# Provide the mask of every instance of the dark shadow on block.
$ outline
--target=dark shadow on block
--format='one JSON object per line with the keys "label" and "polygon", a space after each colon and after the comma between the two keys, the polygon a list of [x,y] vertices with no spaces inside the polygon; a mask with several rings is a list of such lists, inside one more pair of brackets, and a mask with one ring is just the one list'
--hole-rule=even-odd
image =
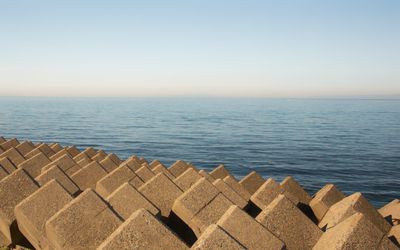
{"label": "dark shadow on block", "polygon": [[11,225],[10,228],[12,243],[11,247],[16,247],[17,245],[22,246],[29,249],[34,249],[34,248],[30,243],[23,235],[20,231],[17,224],[16,220],[14,220]]}
{"label": "dark shadow on block", "polygon": [[168,227],[174,231],[187,245],[191,247],[195,242],[197,238],[192,229],[182,220],[178,217],[175,213],[171,212],[167,223]]}
{"label": "dark shadow on block", "polygon": [[400,244],[394,236],[390,236],[388,237],[390,241],[391,240],[396,246],[400,248]]}
{"label": "dark shadow on block", "polygon": [[315,215],[313,211],[309,205],[299,202],[300,203],[296,206],[314,223],[314,224],[318,224],[318,220]]}
{"label": "dark shadow on block", "polygon": [[262,210],[255,204],[251,201],[249,201],[247,205],[242,209],[246,212],[251,216],[254,218],[257,217],[258,214],[261,213]]}

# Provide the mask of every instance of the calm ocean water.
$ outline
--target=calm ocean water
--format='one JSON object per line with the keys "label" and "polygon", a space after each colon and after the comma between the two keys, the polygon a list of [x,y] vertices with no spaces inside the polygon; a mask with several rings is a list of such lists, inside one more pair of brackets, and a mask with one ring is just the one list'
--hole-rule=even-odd
{"label": "calm ocean water", "polygon": [[272,177],[280,181],[287,175],[292,175],[312,194],[326,183],[334,183],[347,194],[360,191],[377,207],[395,198],[400,198],[400,101],[380,100],[292,100],[185,98],[16,98],[0,97],[0,135],[35,141],[58,142],[64,145],[76,144],[80,149],[91,146],[115,153],[121,157],[126,158],[132,154],[143,156],[149,160],[158,159],[168,166],[178,158],[190,161],[200,168],[210,169],[223,162],[239,179],[254,169],[265,177]]}

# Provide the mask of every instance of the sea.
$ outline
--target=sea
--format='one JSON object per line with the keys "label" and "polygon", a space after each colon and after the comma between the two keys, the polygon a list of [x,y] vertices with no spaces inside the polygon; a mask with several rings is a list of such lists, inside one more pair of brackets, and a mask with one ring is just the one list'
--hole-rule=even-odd
{"label": "sea", "polygon": [[400,198],[400,100],[338,99],[280,99],[189,97],[152,98],[70,97],[0,97],[0,135],[8,138],[16,137],[20,140],[30,140],[34,142],[58,142],[64,146],[75,145],[79,148],[93,147],[117,154],[121,158],[127,158],[132,155],[145,157],[149,161],[157,159],[167,166],[180,159],[190,162],[201,169],[210,170],[223,163],[237,178],[241,178],[253,170],[265,177],[281,181],[287,176],[292,176],[312,195],[327,183],[333,183],[346,195],[361,191],[376,208],[396,198]]}

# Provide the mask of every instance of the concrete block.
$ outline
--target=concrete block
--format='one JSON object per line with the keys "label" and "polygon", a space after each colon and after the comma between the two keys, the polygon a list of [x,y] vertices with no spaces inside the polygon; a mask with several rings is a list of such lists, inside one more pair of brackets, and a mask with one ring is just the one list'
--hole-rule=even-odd
{"label": "concrete block", "polygon": [[162,216],[166,218],[168,217],[170,213],[175,200],[183,193],[181,189],[174,183],[163,173],[159,173],[139,188],[138,190],[150,201],[160,210]]}
{"label": "concrete block", "polygon": [[256,220],[266,227],[269,231],[282,240],[286,245],[288,249],[311,249],[316,243],[322,235],[322,231],[305,215],[287,198],[281,194],[270,203],[256,218]]}
{"label": "concrete block", "polygon": [[80,152],[80,150],[75,147],[77,146],[70,146],[66,147],[67,152],[71,155],[72,158],[79,154]]}
{"label": "concrete block", "polygon": [[17,170],[16,166],[6,157],[2,157],[4,158],[0,158],[0,166],[2,166],[8,173],[9,174],[10,174],[16,170]]}
{"label": "concrete block", "polygon": [[65,147],[64,149],[63,149],[59,151],[54,155],[50,157],[49,156],[50,160],[52,160],[53,161],[65,155],[67,155],[72,159],[71,153],[70,155]]}
{"label": "concrete block", "polygon": [[86,159],[82,159],[76,163],[82,168],[83,167],[84,167],[94,161],[89,158],[84,158]]}
{"label": "concrete block", "polygon": [[55,153],[47,144],[43,143],[40,144],[40,145],[36,147],[38,149],[48,157],[50,157],[54,155],[55,155]]}
{"label": "concrete block", "polygon": [[393,225],[397,225],[400,224],[400,200],[398,199],[396,199],[391,202],[387,204],[383,207],[378,210],[378,211],[386,220],[391,221]]}
{"label": "concrete block", "polygon": [[29,141],[25,141],[21,143],[15,147],[21,155],[25,157],[29,152],[35,149],[35,147],[33,143]]}
{"label": "concrete block", "polygon": [[[379,229],[361,213],[355,213],[332,228],[325,232],[313,248],[314,250],[347,249],[361,250],[368,249],[379,249],[380,244],[385,244],[387,249],[397,249],[385,236],[383,232]],[[386,240],[386,242],[382,242],[382,240]]]}
{"label": "concrete block", "polygon": [[198,173],[203,177],[205,177],[208,181],[212,183],[213,182],[215,181],[215,177],[214,179],[209,173],[204,170],[200,170]]}
{"label": "concrete block", "polygon": [[191,248],[191,249],[196,250],[204,250],[231,249],[242,250],[247,249],[222,229],[218,225],[212,224],[207,228]]}
{"label": "concrete block", "polygon": [[49,158],[43,153],[38,153],[38,154],[24,161],[18,165],[18,168],[21,168],[25,170],[31,177],[36,178],[41,173],[41,169],[51,162]]}
{"label": "concrete block", "polygon": [[399,225],[393,226],[389,232],[388,234],[389,238],[390,239],[394,242],[395,242],[398,247],[400,248],[400,223]]}
{"label": "concrete block", "polygon": [[254,194],[261,185],[264,184],[265,181],[257,172],[253,171],[251,172],[241,180],[238,182],[242,185],[246,188],[246,189],[251,195]]}
{"label": "concrete block", "polygon": [[112,208],[125,220],[129,218],[132,213],[142,208],[146,209],[148,211],[155,216],[159,216],[160,212],[158,208],[154,205],[145,197],[132,185],[129,183],[125,183],[119,187],[106,199],[109,203]]}
{"label": "concrete block", "polygon": [[55,165],[56,165],[62,169],[66,174],[70,176],[82,168],[73,160],[69,154],[65,154],[60,157],[54,160],[49,164],[42,168],[42,172],[43,172],[52,167]]}
{"label": "concrete block", "polygon": [[280,184],[280,186],[289,193],[296,197],[301,203],[308,205],[311,200],[311,198],[307,192],[301,187],[299,183],[295,181],[293,177],[289,176],[288,175]]}
{"label": "concrete block", "polygon": [[318,220],[319,221],[321,221],[323,217],[331,206],[343,199],[345,196],[341,191],[337,189],[335,185],[331,184],[327,184],[315,194],[313,198],[310,202],[309,204],[314,213],[314,214]]}
{"label": "concrete block", "polygon": [[107,155],[103,150],[99,150],[91,159],[99,162],[103,160],[103,159],[107,157]]}
{"label": "concrete block", "polygon": [[160,161],[155,159],[156,160],[154,160],[149,164],[151,169],[153,170],[156,166],[161,165],[159,164],[163,165]]}
{"label": "concrete block", "polygon": [[10,148],[1,154],[0,153],[0,158],[2,158],[6,157],[16,166],[17,166],[24,161],[25,161],[25,159],[14,147]]}
{"label": "concrete block", "polygon": [[50,146],[52,150],[56,153],[62,150],[64,148],[58,143],[54,143]]}
{"label": "concrete block", "polygon": [[72,201],[72,197],[57,181],[53,180],[41,187],[41,188],[25,199],[15,207],[15,215],[19,229],[23,234],[36,249],[47,249],[51,248],[47,240],[45,230],[45,225],[46,221],[70,202]]}
{"label": "concrete block", "polygon": [[214,187],[215,185],[219,191],[234,204],[240,208],[240,209],[244,209],[248,203],[237,193],[228,185],[221,179],[218,179],[213,182]]}
{"label": "concrete block", "polygon": [[210,175],[215,179],[222,179],[226,177],[226,176],[230,176],[234,178],[230,173],[225,167],[223,164],[221,164],[210,172]]}
{"label": "concrete block", "polygon": [[140,209],[132,214],[128,219],[99,246],[98,250],[104,250],[108,249],[112,250],[117,249],[189,249],[176,235],[159,221],[150,213],[144,209]]}
{"label": "concrete block", "polygon": [[222,217],[218,220],[217,225],[223,229],[230,235],[247,249],[285,249],[285,244],[278,238],[269,231],[262,225],[249,215],[238,207],[233,205],[226,211]]}
{"label": "concrete block", "polygon": [[126,165],[132,169],[134,171],[135,171],[142,167],[140,162],[138,161],[134,158],[130,158],[120,164],[121,165]]}
{"label": "concrete block", "polygon": [[119,166],[117,165],[116,165],[112,159],[108,156],[105,158],[101,161],[100,160],[100,165],[108,172],[110,172],[117,168]]}
{"label": "concrete block", "polygon": [[97,181],[98,181],[102,178],[107,175],[107,173],[103,167],[98,163],[94,161],[93,162],[89,164],[85,167],[79,170],[73,174],[72,173],[71,178],[76,185],[82,190],[89,189],[87,188],[95,189]]}
{"label": "concrete block", "polygon": [[83,151],[81,152],[83,152],[90,158],[94,157],[97,153],[97,150],[93,149],[95,148],[89,147],[87,148]]}
{"label": "concrete block", "polygon": [[0,181],[7,176],[8,176],[8,173],[4,168],[0,166]]}
{"label": "concrete block", "polygon": [[84,151],[80,153],[73,157],[73,160],[78,163],[80,162],[78,161],[84,160],[88,161],[92,161],[90,157],[89,157]]}
{"label": "concrete block", "polygon": [[16,138],[12,138],[0,144],[0,147],[4,152],[11,148],[15,148],[16,147],[20,144],[18,140]]}
{"label": "concrete block", "polygon": [[175,178],[164,165],[160,164],[158,165],[153,168],[152,167],[152,171],[154,174],[163,173],[171,179],[171,180],[175,179]]}
{"label": "concrete block", "polygon": [[24,157],[25,159],[29,159],[36,155],[40,153],[44,153],[40,150],[41,149],[35,148],[34,149],[27,153]]}
{"label": "concrete block", "polygon": [[6,143],[6,139],[2,136],[0,136],[0,144],[4,143],[5,141]]}
{"label": "concrete block", "polygon": [[185,172],[178,176],[174,181],[176,185],[177,185],[184,191],[188,190],[192,185],[202,178],[202,176],[194,170],[192,168],[188,168]]}
{"label": "concrete block", "polygon": [[173,176],[177,177],[184,172],[190,167],[189,164],[182,160],[179,160],[177,161],[171,165],[168,169]]}
{"label": "concrete block", "polygon": [[378,212],[368,201],[361,193],[354,193],[331,206],[328,210],[323,218],[319,223],[319,227],[329,229],[335,226],[345,219],[358,212],[363,213],[366,217],[369,220],[383,232],[386,233],[389,231],[391,226]]}
{"label": "concrete block", "polygon": [[136,175],[138,175],[145,183],[154,177],[155,175],[147,166],[143,165],[142,167],[135,171]]}
{"label": "concrete block", "polygon": [[107,156],[118,166],[123,162],[116,154],[112,153]]}
{"label": "concrete block", "polygon": [[71,202],[65,206],[48,220],[45,225],[47,239],[55,249],[95,249],[113,232],[122,224],[121,220],[108,206],[106,202],[101,199],[99,195],[89,188]]}
{"label": "concrete block", "polygon": [[38,189],[38,185],[34,181],[23,169],[18,169],[0,181],[0,224],[0,231],[6,238],[9,243],[13,242],[17,242],[22,237],[16,225],[14,211],[15,206],[19,204],[23,200],[29,196],[33,193]]}
{"label": "concrete block", "polygon": [[[98,181],[96,185],[96,192],[102,196],[103,198],[107,197],[113,192],[120,186],[125,183],[130,181],[135,178],[139,178],[129,167],[125,166],[121,166],[109,173]],[[143,183],[141,180],[139,181]]]}
{"label": "concrete block", "polygon": [[239,183],[236,179],[230,176],[227,176],[222,180],[227,184],[237,193],[246,201],[249,201],[251,196],[250,194],[244,186]]}
{"label": "concrete block", "polygon": [[52,180],[55,180],[65,188],[69,194],[73,196],[77,195],[80,191],[79,187],[72,181],[69,176],[56,165],[54,165],[54,166],[45,171],[35,178],[35,179],[39,184],[41,186],[45,185],[47,183]]}

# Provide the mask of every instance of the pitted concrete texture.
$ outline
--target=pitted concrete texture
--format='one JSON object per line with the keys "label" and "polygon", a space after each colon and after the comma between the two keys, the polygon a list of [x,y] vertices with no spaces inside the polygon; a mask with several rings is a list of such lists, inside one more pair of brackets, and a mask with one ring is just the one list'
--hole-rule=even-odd
{"label": "pitted concrete texture", "polygon": [[245,208],[247,204],[248,204],[246,200],[245,200],[228,185],[221,179],[218,179],[214,181],[213,184],[224,196],[230,200],[230,201],[241,209]]}
{"label": "pitted concrete texture", "polygon": [[243,185],[250,194],[254,194],[261,185],[264,184],[265,180],[257,173],[254,171],[253,171],[249,173],[249,174],[239,181],[240,184]]}
{"label": "pitted concrete texture", "polygon": [[73,182],[71,178],[56,165],[55,165],[35,178],[36,181],[42,186],[54,179],[55,180],[59,183],[67,190],[70,195],[74,196],[79,193],[80,190],[78,186]]}
{"label": "pitted concrete texture", "polygon": [[91,159],[84,151],[80,153],[74,157],[73,158],[74,161],[78,163],[82,160],[85,160],[87,163],[87,161],[91,161]]}
{"label": "pitted concrete texture", "polygon": [[159,216],[160,212],[158,208],[154,205],[145,197],[132,185],[126,182],[117,189],[106,199],[114,210],[125,220],[129,218],[132,213],[142,208],[146,209],[148,211],[155,216]]}
{"label": "pitted concrete texture", "polygon": [[93,190],[88,189],[65,206],[48,220],[45,225],[47,238],[51,244],[55,249],[95,249],[113,232],[122,224],[121,220]]}
{"label": "pitted concrete texture", "polygon": [[151,169],[154,174],[163,173],[167,176],[172,180],[175,179],[175,178],[163,164],[159,164]]}
{"label": "pitted concrete texture", "polygon": [[100,160],[100,164],[108,173],[112,171],[118,167],[118,165],[114,163],[114,161],[108,156],[105,158],[101,161]]}
{"label": "pitted concrete texture", "polygon": [[266,206],[270,204],[277,196],[283,192],[283,189],[274,179],[270,178],[268,180],[263,183],[251,197],[250,200],[256,205],[260,208],[262,209]]}
{"label": "pitted concrete texture", "polygon": [[6,157],[16,166],[17,166],[24,161],[25,161],[25,159],[14,147],[10,148],[6,151],[4,153],[0,154],[0,158],[2,158]]}
{"label": "pitted concrete texture", "polygon": [[65,154],[54,160],[50,163],[41,169],[42,173],[55,165],[56,165],[62,169],[66,174],[70,176],[75,173],[82,168],[73,160],[69,154]]}
{"label": "pitted concrete texture", "polygon": [[75,147],[77,146],[70,146],[66,147],[67,152],[71,155],[72,158],[79,154],[81,152],[80,150]]}
{"label": "pitted concrete texture", "polygon": [[358,212],[363,213],[366,217],[368,219],[383,232],[386,233],[389,231],[391,226],[378,212],[367,200],[361,193],[354,193],[331,206],[319,224],[319,227],[329,229],[335,226],[345,219]]}
{"label": "pitted concrete texture", "polygon": [[230,176],[234,178],[230,173],[225,167],[223,164],[221,164],[210,172],[210,175],[215,179],[222,179],[226,177],[226,176]]}
{"label": "pitted concrete texture", "polygon": [[38,154],[24,161],[18,165],[18,168],[21,168],[25,170],[31,177],[36,178],[41,173],[41,169],[51,162],[49,158],[43,153],[38,153]]}
{"label": "pitted concrete texture", "polygon": [[56,153],[62,150],[64,148],[58,143],[54,143],[50,146],[52,150]]}
{"label": "pitted concrete texture", "polygon": [[321,221],[323,217],[331,206],[338,202],[344,198],[345,198],[345,195],[332,184],[327,184],[320,190],[315,194],[313,199],[311,200],[309,204],[315,215],[319,222],[320,221]]}
{"label": "pitted concrete texture", "polygon": [[202,178],[202,176],[192,168],[188,168],[187,170],[174,180],[175,184],[176,184],[184,191],[188,190],[190,187],[200,179]]}
{"label": "pitted concrete texture", "polygon": [[39,188],[32,178],[22,169],[18,169],[0,181],[0,230],[9,242],[10,243],[19,239],[20,235],[17,228],[12,224],[15,223],[15,219],[14,210],[15,206],[33,193]]}
{"label": "pitted concrete texture", "polygon": [[316,243],[322,235],[322,231],[305,215],[287,198],[281,194],[270,203],[255,219],[259,222],[277,237],[285,243],[288,249],[311,249]]}
{"label": "pitted concrete texture", "polygon": [[97,193],[104,197],[104,198],[108,196],[113,192],[120,186],[125,183],[130,181],[135,178],[139,178],[129,167],[125,166],[122,166],[117,168],[113,171],[109,173],[98,181],[96,185],[96,189]]}
{"label": "pitted concrete texture", "polygon": [[7,140],[4,142],[0,144],[0,148],[4,151],[6,151],[11,148],[16,147],[20,144],[18,140],[16,138],[12,138],[8,140]]}
{"label": "pitted concrete texture", "polygon": [[279,249],[277,250],[285,249],[285,244],[278,238],[262,225],[249,215],[238,207],[234,205],[228,209],[222,217],[218,220],[217,225],[224,229],[224,230],[241,244],[247,249]]}
{"label": "pitted concrete texture", "polygon": [[243,185],[242,185],[234,178],[230,176],[227,176],[222,180],[231,187],[237,193],[241,196],[244,200],[249,201],[251,196],[249,192],[245,189]]}
{"label": "pitted concrete texture", "polygon": [[1,166],[6,170],[8,174],[10,174],[16,170],[17,170],[16,166],[6,157],[1,158],[0,156],[0,166]]}
{"label": "pitted concrete texture", "polygon": [[289,193],[296,197],[301,203],[308,205],[311,200],[311,198],[309,194],[303,189],[297,181],[295,181],[293,177],[289,176],[288,175],[280,184],[280,186]]}
{"label": "pitted concrete texture", "polygon": [[159,160],[156,159],[154,160],[149,164],[151,169],[153,170],[156,166],[160,165],[160,164],[164,166]]}
{"label": "pitted concrete texture", "polygon": [[383,207],[378,210],[378,211],[383,217],[389,221],[391,221],[393,225],[397,225],[400,224],[400,200],[398,199],[396,199],[391,202],[387,204]]}
{"label": "pitted concrete texture", "polygon": [[19,152],[19,153],[25,157],[26,157],[27,154],[31,151],[35,149],[35,147],[33,143],[29,141],[25,141],[21,143],[15,147]]}
{"label": "pitted concrete texture", "polygon": [[138,189],[146,198],[160,210],[161,214],[165,218],[169,216],[174,202],[179,196],[183,193],[181,189],[163,173],[159,173],[143,185]]}
{"label": "pitted concrete texture", "polygon": [[92,158],[91,156],[91,159],[99,162],[103,160],[103,159],[107,157],[107,155],[103,150],[99,150]]}
{"label": "pitted concrete texture", "polygon": [[43,143],[42,143],[35,148],[38,149],[44,154],[48,157],[50,157],[54,155],[55,155],[55,153],[47,144]]}
{"label": "pitted concrete texture", "polygon": [[132,157],[128,159],[121,163],[120,165],[126,165],[134,171],[138,170],[141,166],[141,163],[134,157]]}
{"label": "pitted concrete texture", "polygon": [[116,154],[112,153],[107,156],[118,166],[123,162]]}
{"label": "pitted concrete texture", "polygon": [[59,151],[54,155],[48,158],[51,158],[49,159],[53,161],[59,158],[64,155],[66,155],[70,156],[71,160],[72,158],[71,153],[70,155],[66,149],[65,147],[64,149],[63,149]]}
{"label": "pitted concrete texture", "polygon": [[213,182],[215,181],[215,177],[214,179],[209,173],[204,170],[200,170],[198,173],[203,177],[205,177],[208,181],[212,183]]}
{"label": "pitted concrete texture", "polygon": [[89,158],[85,158],[83,159],[82,159],[78,162],[76,163],[82,168],[86,166],[92,162],[93,162],[93,160]]}
{"label": "pitted concrete texture", "polygon": [[182,160],[179,160],[177,161],[171,165],[168,169],[173,176],[177,177],[187,170],[190,166],[189,164]]}
{"label": "pitted concrete texture", "polygon": [[51,248],[47,240],[45,230],[45,224],[47,220],[60,210],[72,200],[72,197],[57,181],[53,180],[42,186],[42,187],[20,203],[15,208],[15,214],[18,225],[18,227],[23,234],[36,249],[47,249]]}
{"label": "pitted concrete texture", "polygon": [[132,214],[128,219],[99,246],[98,250],[104,250],[108,249],[112,250],[117,249],[189,249],[176,235],[159,221],[151,214],[144,209],[140,209]]}
{"label": "pitted concrete texture", "polygon": [[397,247],[387,238],[383,232],[379,229],[361,213],[354,213],[353,215],[347,218],[332,228],[325,232],[313,248],[314,250],[347,249],[361,250],[368,249],[397,249]]}
{"label": "pitted concrete texture", "polygon": [[212,224],[206,229],[191,248],[193,250],[207,250],[228,249],[243,250],[247,249],[222,229],[218,226],[216,224]]}
{"label": "pitted concrete texture", "polygon": [[1,166],[0,167],[0,181],[7,176],[8,176],[8,172]]}
{"label": "pitted concrete texture", "polygon": [[135,171],[136,175],[140,177],[143,181],[144,182],[146,182],[153,178],[155,175],[148,166],[144,165],[142,165],[139,169]]}
{"label": "pitted concrete texture", "polygon": [[95,156],[97,152],[94,148],[90,147],[86,148],[86,149],[81,152],[83,152],[90,158],[94,157]]}
{"label": "pitted concrete texture", "polygon": [[72,175],[71,174],[71,178],[76,185],[82,190],[89,189],[87,188],[95,189],[97,181],[107,175],[107,173],[97,162],[93,161],[93,162],[89,164],[85,167],[76,172]]}

